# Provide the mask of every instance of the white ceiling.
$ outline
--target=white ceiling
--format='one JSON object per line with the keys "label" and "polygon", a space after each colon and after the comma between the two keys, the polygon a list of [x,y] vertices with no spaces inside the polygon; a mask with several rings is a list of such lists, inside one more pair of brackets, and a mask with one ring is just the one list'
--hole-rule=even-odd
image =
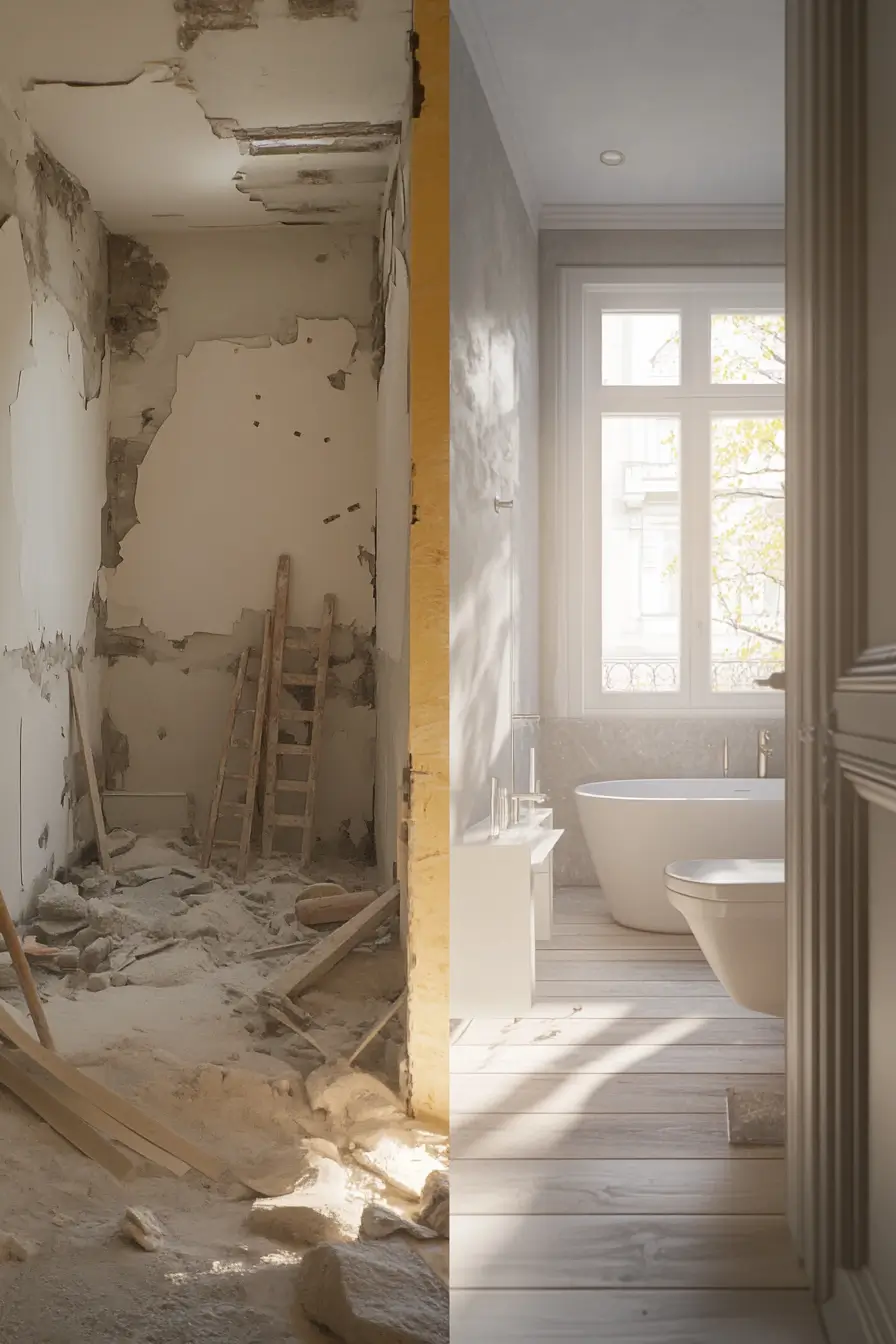
{"label": "white ceiling", "polygon": [[[173,0],[143,0],[129,5],[125,22],[121,0],[2,0],[4,41],[0,59],[0,77],[21,89],[25,113],[38,136],[89,191],[94,205],[112,230],[132,233],[163,228],[250,227],[275,223],[369,223],[376,220],[394,149],[392,144],[362,151],[251,156],[231,131],[350,123],[394,126],[405,116],[409,94],[408,36],[412,0],[334,0],[335,17],[295,18],[288,0],[245,0],[253,26],[199,33],[185,51],[178,39],[181,18]],[[354,1],[355,17],[344,16]]]}
{"label": "white ceiling", "polygon": [[[784,76],[785,0],[538,0],[451,0],[526,201],[534,213],[547,207],[683,207],[780,206],[784,191]],[[620,167],[603,167],[598,154],[607,149],[623,150],[627,161]]]}

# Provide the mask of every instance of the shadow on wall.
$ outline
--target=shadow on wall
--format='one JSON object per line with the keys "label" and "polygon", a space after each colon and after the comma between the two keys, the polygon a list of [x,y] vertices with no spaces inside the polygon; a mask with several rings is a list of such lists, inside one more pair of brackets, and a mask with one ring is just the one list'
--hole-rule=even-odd
{"label": "shadow on wall", "polygon": [[772,752],[768,765],[768,776],[781,777],[784,773],[784,724],[782,719],[650,718],[545,719],[540,726],[538,757],[542,786],[554,811],[555,824],[566,832],[555,850],[554,877],[559,886],[596,886],[597,880],[578,817],[574,791],[580,784],[617,779],[684,778],[717,778],[722,776],[723,744],[728,739],[730,777],[751,778],[757,775],[757,738],[760,728],[770,728]]}
{"label": "shadow on wall", "polygon": [[451,652],[451,766],[452,828],[455,835],[488,815],[490,777],[496,773],[509,787],[510,779],[511,706],[510,702],[512,625],[509,598],[511,540],[507,533],[490,559],[458,591],[452,583]]}

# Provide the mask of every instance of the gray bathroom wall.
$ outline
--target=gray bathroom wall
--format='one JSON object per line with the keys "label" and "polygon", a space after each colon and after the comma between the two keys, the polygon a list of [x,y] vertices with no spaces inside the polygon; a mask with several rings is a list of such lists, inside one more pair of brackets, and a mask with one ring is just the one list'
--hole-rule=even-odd
{"label": "gray bathroom wall", "polygon": [[[451,601],[451,820],[455,835],[488,814],[489,779],[494,774],[510,786],[512,715],[538,711],[539,629],[538,294],[538,243],[469,53],[455,22],[451,25],[451,509],[450,562]],[[513,501],[513,508],[496,512],[494,498]]]}
{"label": "gray bathroom wall", "polygon": [[591,886],[598,882],[577,815],[575,789],[579,784],[616,779],[671,778],[721,778],[724,743],[729,740],[729,777],[751,778],[757,775],[757,741],[760,728],[770,729],[772,754],[768,764],[768,776],[781,777],[784,773],[784,723],[782,718],[723,720],[716,718],[642,718],[556,719],[543,721],[540,732],[541,776],[555,813],[555,824],[566,831],[555,852],[555,882],[561,886]]}

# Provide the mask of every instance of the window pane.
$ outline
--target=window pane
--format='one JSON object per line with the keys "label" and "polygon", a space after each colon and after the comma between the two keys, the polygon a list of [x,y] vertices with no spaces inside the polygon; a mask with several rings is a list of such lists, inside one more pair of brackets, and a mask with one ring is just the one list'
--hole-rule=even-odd
{"label": "window pane", "polygon": [[680,317],[678,313],[658,313],[606,312],[602,312],[602,381],[605,386],[677,385],[680,380]]}
{"label": "window pane", "polygon": [[754,691],[754,680],[784,667],[784,550],[785,546],[784,487],[784,422],[782,417],[718,417],[712,424],[712,686],[714,691]]}
{"label": "window pane", "polygon": [[783,314],[713,314],[711,321],[712,382],[716,384],[742,383],[753,384],[783,384],[785,380],[785,319]]}
{"label": "window pane", "polygon": [[678,417],[603,416],[602,421],[602,690],[610,692],[673,692],[680,688],[680,426]]}

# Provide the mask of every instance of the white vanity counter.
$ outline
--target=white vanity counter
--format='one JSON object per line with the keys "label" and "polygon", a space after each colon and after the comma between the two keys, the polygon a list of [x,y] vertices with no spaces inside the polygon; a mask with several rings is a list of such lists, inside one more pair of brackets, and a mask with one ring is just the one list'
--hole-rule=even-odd
{"label": "white vanity counter", "polygon": [[534,998],[536,941],[550,938],[552,920],[552,852],[563,831],[554,829],[552,809],[537,808],[496,837],[490,837],[488,820],[471,827],[451,849],[451,1017],[460,1018],[479,1016],[512,1016],[531,1007]]}

